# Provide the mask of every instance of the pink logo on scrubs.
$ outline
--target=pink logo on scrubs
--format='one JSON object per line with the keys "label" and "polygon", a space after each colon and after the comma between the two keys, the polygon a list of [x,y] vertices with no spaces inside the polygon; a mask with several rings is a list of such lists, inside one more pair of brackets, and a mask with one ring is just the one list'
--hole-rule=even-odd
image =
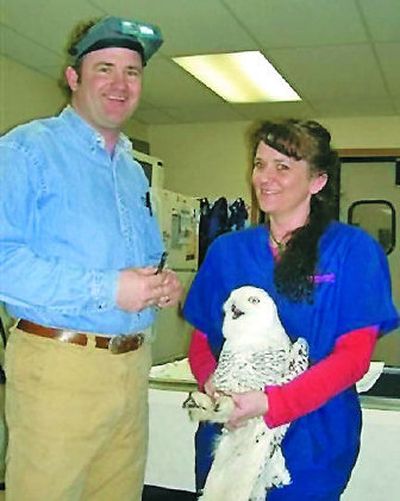
{"label": "pink logo on scrubs", "polygon": [[336,278],[334,273],[330,273],[326,274],[320,274],[315,275],[312,277],[313,281],[315,284],[324,283],[334,283]]}

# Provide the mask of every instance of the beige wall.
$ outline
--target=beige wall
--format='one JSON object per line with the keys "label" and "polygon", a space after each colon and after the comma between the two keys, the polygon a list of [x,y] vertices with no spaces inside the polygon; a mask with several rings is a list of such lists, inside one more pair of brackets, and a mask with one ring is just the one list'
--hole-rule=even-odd
{"label": "beige wall", "polygon": [[163,159],[166,168],[165,177],[166,188],[196,196],[207,196],[213,199],[225,194],[229,199],[241,196],[249,201],[250,195],[247,178],[248,154],[248,149],[246,141],[246,132],[249,126],[248,122],[235,122],[231,123],[216,123],[157,126],[150,127],[150,139],[152,151],[157,156]]}
{"label": "beige wall", "polygon": [[[246,138],[251,122],[237,122],[147,126],[131,120],[124,131],[130,136],[150,142],[153,155],[163,159],[166,167],[165,178],[167,188],[196,196],[206,196],[212,199],[224,195],[231,199],[242,197],[250,202],[250,192],[248,180],[249,164],[249,150]],[[64,104],[64,96],[55,81],[38,73],[7,58],[0,56],[0,134],[16,125],[35,118],[52,115],[58,112]],[[362,117],[360,118],[346,118],[320,119],[332,132],[334,144],[339,148],[398,148],[400,133],[400,117]]]}
{"label": "beige wall", "polygon": [[328,118],[317,119],[331,131],[334,145],[337,148],[343,149],[348,148],[398,148],[400,135],[400,117],[389,116],[383,117]]}
{"label": "beige wall", "polygon": [[[65,104],[66,98],[54,80],[24,66],[10,59],[0,55],[0,134],[19,124],[23,123],[36,118],[50,116],[58,113]],[[147,140],[148,134],[148,127],[131,120],[127,125],[125,132],[130,136],[138,139]]]}
{"label": "beige wall", "polygon": [[135,121],[132,118],[127,124],[124,129],[124,132],[128,137],[138,139],[144,141],[148,141],[148,126]]}
{"label": "beige wall", "polygon": [[[214,123],[150,126],[150,141],[153,153],[164,160],[166,171],[166,188],[197,196],[206,196],[212,199],[225,195],[230,199],[240,196],[250,201],[250,190],[245,176],[249,165],[248,151],[245,136],[251,125],[250,122],[229,122],[225,123]],[[400,135],[400,117],[363,117],[353,118],[317,119],[331,131],[334,147],[339,148],[398,148]]]}
{"label": "beige wall", "polygon": [[61,91],[53,80],[42,75],[5,57],[0,56],[0,134],[14,126],[35,118],[51,115],[57,112],[62,106],[64,101],[64,97]]}

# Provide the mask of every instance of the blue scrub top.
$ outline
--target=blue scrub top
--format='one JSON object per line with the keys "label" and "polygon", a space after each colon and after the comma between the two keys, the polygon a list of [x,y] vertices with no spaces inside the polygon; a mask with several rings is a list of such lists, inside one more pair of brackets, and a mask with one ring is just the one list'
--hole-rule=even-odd
{"label": "blue scrub top", "polygon": [[[273,281],[274,269],[274,259],[269,246],[269,231],[263,226],[223,235],[213,242],[188,294],[184,309],[185,318],[197,328],[206,334],[213,353],[218,358],[223,342],[222,330],[223,315],[222,306],[232,290],[243,285],[251,285],[265,289],[276,302],[280,318],[289,336],[294,341],[301,336],[309,342],[311,363],[315,363],[324,358],[331,352],[338,338],[349,331],[372,325],[378,325],[381,335],[395,328],[399,323],[399,316],[392,302],[390,274],[386,257],[380,245],[363,230],[337,222],[332,222],[320,240],[320,254],[317,273],[314,277],[315,287],[313,303],[301,302],[297,303],[278,293]],[[293,482],[290,486],[272,491],[267,499],[301,499],[307,493],[323,496],[342,491],[348,480],[358,454],[361,428],[361,412],[357,393],[354,386],[333,398],[322,407],[293,422],[286,435],[282,447]],[[205,477],[210,461],[210,427],[200,427],[197,438],[197,475]]]}

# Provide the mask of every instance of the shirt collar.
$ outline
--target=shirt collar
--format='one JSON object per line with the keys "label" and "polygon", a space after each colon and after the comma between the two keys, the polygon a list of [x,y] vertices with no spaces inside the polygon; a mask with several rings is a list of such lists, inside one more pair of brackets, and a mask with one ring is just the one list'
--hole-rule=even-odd
{"label": "shirt collar", "polygon": [[[61,112],[60,117],[69,125],[84,139],[93,144],[99,145],[103,148],[105,148],[105,141],[102,135],[77,113],[75,109],[71,105],[67,105]],[[124,134],[120,132],[115,148],[116,151],[122,149],[128,152],[132,152],[132,144],[128,137]]]}

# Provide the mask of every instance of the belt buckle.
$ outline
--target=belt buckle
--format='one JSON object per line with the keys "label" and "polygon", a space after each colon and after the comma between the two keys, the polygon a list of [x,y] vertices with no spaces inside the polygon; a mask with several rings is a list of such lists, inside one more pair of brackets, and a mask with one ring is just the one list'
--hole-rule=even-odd
{"label": "belt buckle", "polygon": [[117,335],[111,337],[108,344],[108,350],[112,352],[110,353],[116,354],[120,353],[120,349],[122,345],[124,342],[124,337],[126,336],[121,335]]}
{"label": "belt buckle", "polygon": [[[144,338],[143,334],[137,333],[139,334],[118,335],[111,337],[108,344],[108,348],[111,353],[116,354],[124,353],[133,349],[139,348],[144,342]],[[130,348],[130,343],[134,340],[136,340],[136,344],[135,348]]]}

